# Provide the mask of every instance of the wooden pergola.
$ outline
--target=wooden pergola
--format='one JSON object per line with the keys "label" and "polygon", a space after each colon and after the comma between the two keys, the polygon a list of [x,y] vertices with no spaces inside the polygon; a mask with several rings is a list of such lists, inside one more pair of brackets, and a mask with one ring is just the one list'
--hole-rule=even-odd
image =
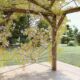
{"label": "wooden pergola", "polygon": [[[57,55],[56,50],[57,44],[56,39],[57,31],[59,30],[60,26],[62,23],[64,19],[67,14],[76,12],[80,11],[80,7],[78,7],[78,6],[74,8],[70,8],[65,10],[60,10],[63,12],[59,14],[57,14],[54,12],[53,12],[52,8],[57,0],[46,0],[49,1],[49,5],[48,6],[44,5],[39,2],[37,1],[39,0],[25,0],[28,2],[32,5],[32,4],[36,6],[41,8],[41,9],[37,11],[35,8],[33,10],[31,6],[31,9],[30,7],[26,9],[13,7],[14,8],[8,8],[2,9],[0,10],[4,12],[4,14],[8,15],[4,18],[6,19],[4,22],[0,23],[0,25],[4,25],[5,23],[9,21],[10,17],[13,13],[26,13],[38,15],[41,15],[48,21],[52,28],[52,70],[56,71],[56,53]],[[58,16],[58,21],[57,19]]]}

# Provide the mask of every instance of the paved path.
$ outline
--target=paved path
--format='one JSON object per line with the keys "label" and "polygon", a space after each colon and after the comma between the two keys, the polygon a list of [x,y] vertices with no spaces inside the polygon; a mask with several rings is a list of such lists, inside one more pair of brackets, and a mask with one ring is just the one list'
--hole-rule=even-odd
{"label": "paved path", "polygon": [[26,67],[21,68],[23,67],[19,65],[13,66],[9,66],[4,68],[0,68],[0,80],[80,80],[80,68],[72,66],[71,65],[60,62],[57,62],[57,67],[58,65],[57,70],[56,72],[52,71],[51,70],[50,64],[46,62],[44,62],[40,64],[35,63],[37,64],[26,65]]}

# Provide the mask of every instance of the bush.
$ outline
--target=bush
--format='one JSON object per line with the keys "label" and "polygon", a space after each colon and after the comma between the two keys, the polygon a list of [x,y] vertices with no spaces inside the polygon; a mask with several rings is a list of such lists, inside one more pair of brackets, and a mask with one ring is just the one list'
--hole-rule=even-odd
{"label": "bush", "polygon": [[80,44],[80,32],[79,32],[76,37],[76,39],[79,46]]}
{"label": "bush", "polygon": [[68,44],[68,46],[75,46],[75,41],[69,41]]}
{"label": "bush", "polygon": [[38,24],[38,28],[40,29],[43,28],[44,29],[48,29],[49,24],[48,23],[48,22],[44,20],[40,20]]}
{"label": "bush", "polygon": [[61,44],[68,44],[69,40],[70,40],[68,36],[67,35],[63,35],[61,40]]}

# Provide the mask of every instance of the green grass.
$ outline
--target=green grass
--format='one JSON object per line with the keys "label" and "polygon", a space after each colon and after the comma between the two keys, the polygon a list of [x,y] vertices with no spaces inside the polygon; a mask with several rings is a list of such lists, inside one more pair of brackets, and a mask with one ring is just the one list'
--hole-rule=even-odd
{"label": "green grass", "polygon": [[[71,47],[63,45],[59,45],[58,47],[57,54],[57,59],[60,61],[70,64],[80,67],[80,46]],[[28,59],[24,60],[24,56],[23,56],[18,53],[22,53],[22,54],[24,53],[19,50],[20,49],[14,48],[16,49],[3,50],[1,51],[0,49],[0,67],[4,66],[15,65],[24,64],[29,62],[29,60]],[[30,54],[32,54],[33,57],[36,57],[34,56],[38,57],[38,61],[36,62],[40,62],[49,61],[50,58],[47,56],[51,56],[49,54],[51,53],[49,49],[50,48],[46,48],[40,47],[41,48],[36,48],[31,51]],[[26,56],[28,52],[26,50]]]}
{"label": "green grass", "polygon": [[[37,62],[39,63],[39,62],[48,61],[48,57],[49,56],[48,53],[50,52],[48,51],[49,50],[43,47],[39,47],[40,48],[30,49],[30,51],[26,51],[25,53],[24,50],[20,50],[21,49],[13,48],[13,49],[6,49],[6,50],[0,49],[0,67],[3,67],[3,66],[10,66],[10,65],[19,65],[19,64],[25,64],[26,63],[32,62],[33,63],[35,60],[32,60],[38,57],[38,59]],[[32,58],[34,58],[32,59]],[[32,55],[32,56],[31,56]]]}
{"label": "green grass", "polygon": [[59,50],[60,48],[60,52],[58,49],[58,54],[57,56],[58,60],[62,61],[66,63],[80,67],[80,46],[72,46],[74,47],[70,46],[72,47],[66,46],[58,46],[58,48]]}
{"label": "green grass", "polygon": [[13,49],[13,50],[8,51],[10,50],[5,50],[1,52],[3,53],[0,52],[1,53],[0,56],[0,67],[13,65],[22,64],[26,63],[28,61],[24,60],[23,59],[22,55],[20,55],[17,49]]}

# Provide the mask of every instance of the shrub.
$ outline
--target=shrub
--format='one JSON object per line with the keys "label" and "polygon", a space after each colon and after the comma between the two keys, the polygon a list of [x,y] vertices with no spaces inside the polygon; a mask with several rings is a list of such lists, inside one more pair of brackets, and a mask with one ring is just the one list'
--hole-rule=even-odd
{"label": "shrub", "polygon": [[79,46],[80,44],[80,32],[79,32],[76,37],[76,39]]}
{"label": "shrub", "polygon": [[68,44],[68,43],[70,39],[67,35],[63,35],[62,39],[61,40],[61,44]]}
{"label": "shrub", "polygon": [[75,46],[75,41],[69,41],[68,44],[68,46]]}
{"label": "shrub", "polygon": [[40,29],[43,28],[44,29],[48,29],[49,24],[48,23],[48,22],[44,20],[40,20],[38,24],[38,28]]}

